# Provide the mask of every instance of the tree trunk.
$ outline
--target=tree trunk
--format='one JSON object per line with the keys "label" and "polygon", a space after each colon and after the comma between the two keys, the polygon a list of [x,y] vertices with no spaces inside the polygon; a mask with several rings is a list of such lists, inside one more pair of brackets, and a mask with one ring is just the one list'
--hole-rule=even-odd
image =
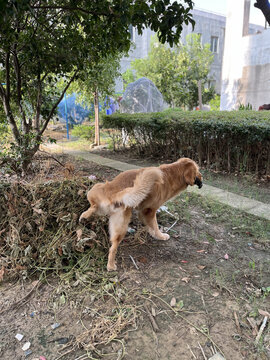
{"label": "tree trunk", "polygon": [[98,147],[100,144],[100,139],[99,122],[99,104],[98,95],[98,91],[96,88],[96,91],[94,93],[94,102],[95,120],[95,143]]}
{"label": "tree trunk", "polygon": [[202,109],[202,93],[201,84],[201,80],[198,80],[198,91],[199,107],[201,111]]}

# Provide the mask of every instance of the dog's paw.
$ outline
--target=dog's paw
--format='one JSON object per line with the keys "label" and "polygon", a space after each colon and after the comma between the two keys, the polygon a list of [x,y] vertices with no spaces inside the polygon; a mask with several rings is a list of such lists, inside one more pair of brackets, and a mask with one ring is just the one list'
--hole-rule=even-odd
{"label": "dog's paw", "polygon": [[116,264],[110,265],[112,264],[107,264],[107,271],[111,272],[112,271],[116,271],[117,269],[117,265]]}
{"label": "dog's paw", "polygon": [[87,222],[86,218],[85,218],[81,215],[79,219],[79,223],[84,224],[88,223]]}
{"label": "dog's paw", "polygon": [[165,241],[170,239],[170,235],[166,233],[162,233],[162,235],[160,239],[161,240],[165,240]]}

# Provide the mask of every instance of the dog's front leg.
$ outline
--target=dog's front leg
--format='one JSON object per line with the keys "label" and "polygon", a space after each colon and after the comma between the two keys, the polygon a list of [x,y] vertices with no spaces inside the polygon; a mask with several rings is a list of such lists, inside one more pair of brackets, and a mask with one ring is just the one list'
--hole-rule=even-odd
{"label": "dog's front leg", "polygon": [[117,267],[115,259],[118,247],[120,243],[123,239],[127,231],[128,226],[131,216],[132,212],[133,211],[129,208],[125,209],[120,209],[115,213],[110,216],[109,224],[110,238],[111,246],[109,252],[107,267],[108,272],[109,271],[113,271],[117,270]]}
{"label": "dog's front leg", "polygon": [[157,210],[148,208],[143,210],[142,210],[139,215],[139,218],[142,219],[143,223],[146,225],[147,229],[147,230],[151,236],[159,240],[167,240],[170,238],[169,234],[163,233],[160,231],[158,225],[156,217],[156,211]]}

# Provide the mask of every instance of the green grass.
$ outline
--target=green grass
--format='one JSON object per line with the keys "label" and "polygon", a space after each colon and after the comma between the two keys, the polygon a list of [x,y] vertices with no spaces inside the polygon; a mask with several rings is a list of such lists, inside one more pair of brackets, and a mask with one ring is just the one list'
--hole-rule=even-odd
{"label": "green grass", "polygon": [[[74,137],[72,138],[74,139],[70,140],[65,139],[64,141],[59,140],[58,142],[57,140],[57,145],[62,146],[68,149],[79,150],[84,150],[89,151],[90,149],[90,147],[93,142],[82,138],[78,138]],[[108,142],[109,138],[107,134],[101,131],[100,134],[100,139],[101,145],[107,144],[105,143]]]}
{"label": "green grass", "polygon": [[227,174],[217,173],[204,169],[203,172],[204,181],[206,184],[214,186],[237,194],[269,204],[270,202],[270,186],[266,182],[258,181],[255,177],[249,176],[236,176],[233,174]]}
{"label": "green grass", "polygon": [[[189,221],[191,217],[190,211],[193,207],[200,213],[203,218],[207,219],[207,223],[212,224],[223,224],[228,232],[229,232],[233,235],[237,233],[239,236],[243,236],[246,238],[253,237],[258,240],[262,240],[270,244],[270,221],[246,213],[242,211],[220,203],[205,197],[192,193],[184,193],[171,202],[169,207],[171,211],[178,212],[180,219],[185,219],[185,221]],[[212,235],[207,235],[209,241],[211,236]]]}
{"label": "green grass", "polygon": [[85,150],[89,151],[91,143],[88,141],[84,139],[75,139],[77,140],[67,141],[59,141],[58,140],[57,145],[62,146],[67,149],[80,150]]}

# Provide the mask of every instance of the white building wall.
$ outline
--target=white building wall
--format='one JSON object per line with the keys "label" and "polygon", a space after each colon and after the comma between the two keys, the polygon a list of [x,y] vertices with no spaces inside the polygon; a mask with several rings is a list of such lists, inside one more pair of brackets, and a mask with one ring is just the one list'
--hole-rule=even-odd
{"label": "white building wall", "polygon": [[259,33],[245,36],[242,36],[244,16],[244,4],[245,0],[229,0],[228,7],[227,23],[225,37],[225,42],[222,73],[221,106],[221,110],[230,110],[237,109],[240,104],[247,105],[248,103],[252,105],[253,109],[258,109],[259,106],[265,103],[270,103],[270,29],[263,30]]}
{"label": "white building wall", "polygon": [[228,5],[227,21],[225,35],[225,40],[223,60],[222,73],[221,98],[221,110],[228,110],[234,108],[237,101],[238,86],[238,82],[241,77],[243,64],[242,63],[242,40],[243,22],[244,4],[245,0],[228,0],[227,7]]}

